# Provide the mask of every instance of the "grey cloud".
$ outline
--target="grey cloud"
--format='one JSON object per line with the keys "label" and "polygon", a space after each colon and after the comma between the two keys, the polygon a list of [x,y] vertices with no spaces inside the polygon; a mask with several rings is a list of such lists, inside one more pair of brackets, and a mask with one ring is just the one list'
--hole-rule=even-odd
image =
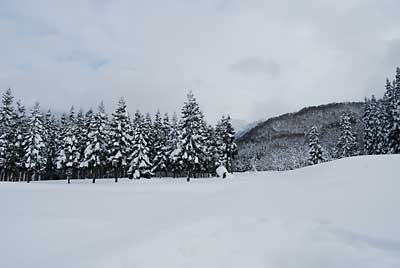
{"label": "grey cloud", "polygon": [[259,58],[252,57],[254,58],[246,58],[229,65],[228,70],[232,72],[241,74],[246,76],[259,75],[266,75],[272,79],[280,74],[280,65],[276,61],[272,60],[266,60]]}
{"label": "grey cloud", "polygon": [[28,105],[39,99],[44,107],[52,106],[54,110],[67,110],[71,104],[82,108],[96,107],[103,98],[109,111],[113,109],[119,97],[125,96],[132,113],[138,108],[146,112],[153,112],[158,109],[170,112],[179,111],[187,90],[193,90],[211,122],[224,113],[230,113],[232,117],[250,121],[297,109],[303,106],[343,100],[362,100],[366,94],[382,95],[386,76],[392,77],[396,66],[400,64],[399,49],[400,31],[399,0],[349,0],[345,1],[329,0],[280,1],[266,0],[173,0],[169,1],[109,0],[56,1],[48,0],[2,0],[0,4],[0,34],[5,42],[0,42],[0,89],[12,88],[17,98],[22,98]]}

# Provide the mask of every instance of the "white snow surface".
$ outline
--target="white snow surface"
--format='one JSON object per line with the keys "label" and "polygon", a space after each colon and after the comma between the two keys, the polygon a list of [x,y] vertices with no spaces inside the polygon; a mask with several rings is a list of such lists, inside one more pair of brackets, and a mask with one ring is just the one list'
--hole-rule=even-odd
{"label": "white snow surface", "polygon": [[0,183],[1,216],[0,221],[0,267],[12,268],[17,267],[80,267],[84,268],[99,267],[228,267],[334,268],[351,267],[373,268],[400,267],[400,155],[393,156],[354,157],[288,172],[264,172],[239,174],[229,179],[193,179],[189,184],[183,179],[122,180],[116,184],[111,180],[98,180],[95,185],[89,181],[73,181],[69,186],[64,182]]}

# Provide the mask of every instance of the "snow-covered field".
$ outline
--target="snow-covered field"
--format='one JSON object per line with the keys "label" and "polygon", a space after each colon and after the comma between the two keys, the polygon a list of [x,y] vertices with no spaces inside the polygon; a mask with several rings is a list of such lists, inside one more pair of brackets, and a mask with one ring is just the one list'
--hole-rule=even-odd
{"label": "snow-covered field", "polygon": [[75,267],[89,268],[94,267],[202,267],[297,267],[311,268],[318,267],[356,267],[369,268],[400,267],[400,155],[393,156],[359,157],[337,161],[289,172],[267,172],[252,174],[242,174],[230,179],[199,179],[187,184],[185,180],[159,179],[135,181],[123,180],[117,184],[110,180],[102,180],[94,185],[88,181],[72,182],[71,186],[63,182],[15,183],[0,183],[0,267],[8,268],[19,267]]}

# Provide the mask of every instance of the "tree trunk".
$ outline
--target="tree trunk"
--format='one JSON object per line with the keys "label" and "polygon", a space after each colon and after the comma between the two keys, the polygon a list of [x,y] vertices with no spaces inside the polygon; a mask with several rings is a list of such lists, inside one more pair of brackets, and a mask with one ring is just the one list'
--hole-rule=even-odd
{"label": "tree trunk", "polygon": [[97,173],[96,175],[97,172],[98,174],[97,169],[98,168],[95,168],[93,174],[91,175],[93,175],[92,179],[92,183],[95,183]]}
{"label": "tree trunk", "polygon": [[29,184],[32,179],[33,181],[34,173],[30,174],[32,172],[29,172],[27,178],[27,184],[28,182]]}
{"label": "tree trunk", "polygon": [[187,175],[187,182],[190,182],[190,178],[191,174],[189,173],[191,173],[189,169]]}

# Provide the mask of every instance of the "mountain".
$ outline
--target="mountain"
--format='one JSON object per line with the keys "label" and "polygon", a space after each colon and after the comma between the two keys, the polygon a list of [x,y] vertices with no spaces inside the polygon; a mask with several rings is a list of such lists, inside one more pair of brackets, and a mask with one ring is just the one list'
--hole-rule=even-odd
{"label": "mountain", "polygon": [[235,130],[236,134],[235,133],[236,138],[240,138],[242,136],[257,125],[261,122],[262,122],[261,120],[255,121],[250,123],[244,120],[238,119],[232,119],[232,125]]}
{"label": "mountain", "polygon": [[328,160],[332,158],[334,149],[339,136],[339,126],[340,116],[345,112],[350,113],[352,126],[357,135],[359,148],[362,148],[362,124],[361,120],[364,109],[362,102],[348,102],[344,103],[332,103],[318,106],[306,107],[295,113],[290,113],[271,118],[258,124],[237,138],[237,142],[239,149],[239,154],[235,162],[235,169],[238,171],[244,171],[253,169],[260,170],[288,170],[304,166],[308,156],[308,149],[307,134],[313,125],[317,126],[320,132],[320,136],[321,144],[325,151],[325,156]]}
{"label": "mountain", "polygon": [[240,119],[232,118],[231,121],[232,125],[237,133],[242,132],[243,129],[246,128],[246,127],[249,123],[247,121]]}

